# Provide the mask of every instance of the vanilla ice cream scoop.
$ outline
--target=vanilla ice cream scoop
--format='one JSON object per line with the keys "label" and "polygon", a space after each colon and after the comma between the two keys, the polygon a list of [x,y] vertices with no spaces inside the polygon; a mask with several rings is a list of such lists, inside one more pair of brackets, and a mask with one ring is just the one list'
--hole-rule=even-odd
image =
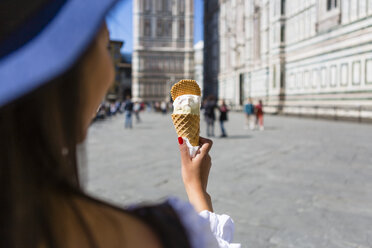
{"label": "vanilla ice cream scoop", "polygon": [[181,95],[176,98],[173,104],[174,109],[173,114],[195,114],[200,115],[200,96],[194,95]]}

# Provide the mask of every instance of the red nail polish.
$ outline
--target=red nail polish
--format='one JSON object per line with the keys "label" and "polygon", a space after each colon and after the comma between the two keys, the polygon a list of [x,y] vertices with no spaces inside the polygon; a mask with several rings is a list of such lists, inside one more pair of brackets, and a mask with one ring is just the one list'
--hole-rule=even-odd
{"label": "red nail polish", "polygon": [[183,138],[182,137],[178,137],[178,141],[181,146],[183,143]]}

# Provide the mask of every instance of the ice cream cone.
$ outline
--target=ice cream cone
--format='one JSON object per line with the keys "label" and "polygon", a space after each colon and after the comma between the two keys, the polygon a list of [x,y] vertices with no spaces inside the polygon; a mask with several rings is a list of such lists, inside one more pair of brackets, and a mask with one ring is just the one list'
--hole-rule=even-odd
{"label": "ice cream cone", "polygon": [[199,144],[200,121],[200,115],[194,114],[172,114],[172,119],[177,133],[179,137],[181,137],[188,138],[191,145],[194,146],[198,146]]}
{"label": "ice cream cone", "polygon": [[199,86],[195,80],[192,80],[184,79],[173,85],[173,86],[171,90],[171,94],[173,101],[179,96],[182,95],[186,95],[188,94],[200,96],[201,95],[201,91]]}
{"label": "ice cream cone", "polygon": [[[179,101],[183,101],[185,99],[191,99],[201,95],[201,91],[200,88],[195,80],[184,79],[180,81],[173,86],[171,90],[172,100],[173,98],[175,106],[174,112],[172,115],[172,119],[177,133],[179,137],[187,138],[191,145],[195,147],[199,145],[200,119],[200,98],[196,98],[199,106],[195,108],[195,104],[192,110],[189,107],[189,111],[186,111],[187,107],[180,107],[186,105],[182,105]],[[187,95],[195,95],[193,97]],[[177,112],[180,110],[181,108],[181,112]],[[184,99],[181,98],[184,97]]]}

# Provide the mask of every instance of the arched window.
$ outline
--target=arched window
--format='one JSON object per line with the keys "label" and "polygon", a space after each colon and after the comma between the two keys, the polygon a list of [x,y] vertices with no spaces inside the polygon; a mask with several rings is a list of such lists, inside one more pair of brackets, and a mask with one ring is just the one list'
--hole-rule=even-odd
{"label": "arched window", "polygon": [[162,37],[163,35],[163,24],[162,20],[157,20],[157,26],[156,31],[157,29],[156,34],[157,32],[157,37]]}
{"label": "arched window", "polygon": [[163,1],[162,6],[164,12],[170,12],[171,10],[171,2],[173,1],[169,0],[161,0]]}
{"label": "arched window", "polygon": [[184,13],[185,11],[185,0],[180,0],[179,3],[179,11],[180,13]]}
{"label": "arched window", "polygon": [[164,36],[169,37],[173,36],[172,35],[172,22],[171,20],[167,20],[164,24],[165,25],[164,30]]}
{"label": "arched window", "polygon": [[157,5],[156,3],[157,7],[157,11],[160,12],[163,10],[163,0],[157,0]]}
{"label": "arched window", "polygon": [[144,0],[145,4],[144,2],[144,10],[147,12],[151,11],[151,1],[149,0]]}
{"label": "arched window", "polygon": [[150,20],[145,20],[144,23],[144,36],[149,37],[151,36],[151,25]]}
{"label": "arched window", "polygon": [[179,37],[184,37],[185,35],[185,23],[182,19],[179,23]]}

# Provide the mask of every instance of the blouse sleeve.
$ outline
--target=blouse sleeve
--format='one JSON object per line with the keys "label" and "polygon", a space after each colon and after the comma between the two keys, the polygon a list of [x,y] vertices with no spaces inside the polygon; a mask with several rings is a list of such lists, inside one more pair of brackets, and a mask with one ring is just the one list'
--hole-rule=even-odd
{"label": "blouse sleeve", "polygon": [[169,198],[168,202],[178,214],[181,221],[185,228],[189,238],[192,248],[241,248],[241,245],[236,243],[231,243],[233,238],[234,230],[234,221],[227,215],[219,215],[205,210],[198,214],[190,203],[184,202],[176,198]]}

